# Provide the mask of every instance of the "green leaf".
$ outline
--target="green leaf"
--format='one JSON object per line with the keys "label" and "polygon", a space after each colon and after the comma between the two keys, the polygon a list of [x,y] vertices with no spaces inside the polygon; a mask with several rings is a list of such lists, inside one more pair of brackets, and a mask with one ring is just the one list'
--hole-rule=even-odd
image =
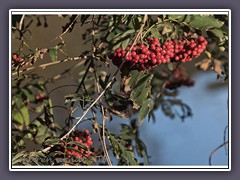
{"label": "green leaf", "polygon": [[207,30],[215,36],[215,37],[219,38],[219,39],[224,37],[223,31],[222,31],[218,29],[209,29],[211,30]]}
{"label": "green leaf", "polygon": [[134,107],[138,107],[139,106],[140,107],[144,102],[147,98],[151,92],[151,86],[150,86],[148,87],[147,87],[143,89],[142,90],[141,94],[135,99],[134,103]]}
{"label": "green leaf", "polygon": [[85,107],[88,103],[92,101],[92,100],[89,96],[85,96],[81,94],[71,94],[64,96],[65,100],[65,104],[72,102],[80,101],[79,102],[82,107]]}
{"label": "green leaf", "polygon": [[29,140],[33,140],[33,136],[31,132],[28,130],[24,130],[23,132],[23,136],[24,138]]}
{"label": "green leaf", "polygon": [[30,102],[31,102],[35,101],[35,97],[31,91],[31,90],[27,88],[23,88],[21,89],[24,94]]}
{"label": "green leaf", "polygon": [[184,17],[184,15],[168,15],[168,18],[171,20],[176,20]]}
{"label": "green leaf", "polygon": [[24,125],[23,124],[24,121],[22,116],[20,112],[14,109],[12,112],[13,118],[12,116],[13,120],[14,121],[20,124],[20,125]]}
{"label": "green leaf", "polygon": [[81,15],[81,27],[85,22],[90,16],[91,15]]}
{"label": "green leaf", "polygon": [[134,29],[137,30],[140,28],[141,24],[140,21],[141,23],[141,17],[135,16],[134,16],[132,20],[134,21],[132,21]]}
{"label": "green leaf", "polygon": [[211,28],[220,28],[224,23],[218,20],[211,16],[205,16],[207,15],[203,16],[198,15],[194,16],[193,17],[193,18],[191,22],[189,24],[190,27],[202,30],[205,30]]}
{"label": "green leaf", "polygon": [[128,46],[130,39],[129,37],[128,39],[124,40],[121,45],[122,47],[122,49],[126,49],[127,45]]}
{"label": "green leaf", "polygon": [[181,25],[177,24],[174,26],[174,30],[172,34],[171,33],[171,37],[173,37],[174,38],[179,36],[179,32],[180,26]]}
{"label": "green leaf", "polygon": [[57,47],[53,47],[49,48],[49,51],[50,57],[52,61],[56,61],[57,59]]}
{"label": "green leaf", "polygon": [[152,28],[151,31],[152,36],[156,38],[160,38],[161,35],[160,34],[157,28]]}
{"label": "green leaf", "polygon": [[131,72],[131,76],[129,81],[128,84],[129,86],[133,86],[133,84],[137,82],[138,78],[143,74],[137,70],[135,70]]}
{"label": "green leaf", "polygon": [[59,143],[59,139],[53,139],[49,138],[49,139],[44,140],[43,144],[44,146],[48,146],[55,145]]}
{"label": "green leaf", "polygon": [[151,99],[150,98],[148,99],[147,100],[143,102],[141,109],[140,107],[139,116],[139,121],[145,120],[144,119],[147,115],[149,112],[151,108],[150,105],[151,107],[150,101],[151,103]]}
{"label": "green leaf", "polygon": [[175,70],[174,69],[174,67],[173,62],[172,64],[171,62],[167,64],[168,69],[171,71]]}
{"label": "green leaf", "polygon": [[23,100],[21,94],[15,94],[12,98],[12,105],[15,106],[17,106],[15,107],[20,109],[23,105],[24,106]]}
{"label": "green leaf", "polygon": [[170,15],[167,17],[171,20],[179,22],[179,23],[184,22],[189,22],[191,19],[192,15]]}
{"label": "green leaf", "polygon": [[129,29],[131,30],[128,30],[121,35],[120,38],[123,38],[134,33],[136,31],[133,29]]}
{"label": "green leaf", "polygon": [[130,96],[131,100],[135,101],[136,98],[142,93],[143,89],[147,87],[150,83],[152,79],[153,76],[148,74],[146,74],[142,76],[137,83],[133,86],[133,90]]}
{"label": "green leaf", "polygon": [[123,145],[119,143],[119,147],[122,153],[123,158],[127,161],[129,165],[138,165],[138,163],[135,159],[134,157],[134,153],[125,149]]}
{"label": "green leaf", "polygon": [[192,17],[192,15],[186,15],[184,16],[178,20],[181,22],[190,22]]}
{"label": "green leaf", "polygon": [[108,42],[113,41],[111,40],[115,38],[115,33],[113,32],[109,33],[109,34],[106,39]]}
{"label": "green leaf", "polygon": [[38,127],[37,136],[36,134],[35,139],[36,143],[41,144],[42,144],[42,143],[46,138],[47,137],[49,136],[48,129],[49,128],[45,125],[41,125],[41,123]]}
{"label": "green leaf", "polygon": [[29,119],[29,115],[28,110],[26,106],[24,106],[20,109],[14,109],[12,113],[13,117],[13,120],[17,122],[22,125],[25,124],[25,126],[28,126],[30,121]]}

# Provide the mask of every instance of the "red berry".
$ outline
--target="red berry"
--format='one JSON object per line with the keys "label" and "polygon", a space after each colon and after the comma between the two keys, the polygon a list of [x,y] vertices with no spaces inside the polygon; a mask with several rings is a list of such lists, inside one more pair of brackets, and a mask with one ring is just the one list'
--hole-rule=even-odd
{"label": "red berry", "polygon": [[75,137],[74,140],[78,142],[80,140],[79,137]]}
{"label": "red berry", "polygon": [[157,63],[157,60],[156,59],[152,59],[152,63],[155,64]]}
{"label": "red berry", "polygon": [[201,36],[197,39],[201,42],[202,42],[206,39],[202,36]]}
{"label": "red berry", "polygon": [[122,49],[121,48],[117,48],[117,50],[116,50],[118,53],[121,52]]}
{"label": "red berry", "polygon": [[137,55],[136,51],[134,51],[131,53],[132,57],[135,57]]}
{"label": "red berry", "polygon": [[84,133],[89,134],[89,130],[87,128],[86,130],[85,128]]}

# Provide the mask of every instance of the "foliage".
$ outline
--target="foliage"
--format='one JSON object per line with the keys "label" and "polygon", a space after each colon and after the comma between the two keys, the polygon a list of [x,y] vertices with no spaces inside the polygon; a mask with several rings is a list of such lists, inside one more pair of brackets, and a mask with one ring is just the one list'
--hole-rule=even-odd
{"label": "foliage", "polygon": [[[226,82],[228,78],[228,17],[223,15],[141,15],[62,15],[55,18],[62,18],[66,24],[59,24],[59,28],[63,32],[54,39],[49,47],[40,47],[34,48],[31,44],[31,28],[35,27],[34,23],[38,26],[48,27],[48,16],[16,15],[12,16],[12,38],[19,46],[16,51],[12,52],[12,164],[14,165],[111,165],[114,157],[118,165],[147,165],[150,159],[145,144],[140,138],[139,128],[145,119],[157,121],[153,114],[156,109],[161,108],[164,114],[171,118],[179,117],[183,120],[192,115],[191,107],[178,98],[179,87],[183,85],[188,86],[193,85],[186,69],[182,67],[183,62],[171,62],[159,65],[150,70],[146,69],[142,71],[123,68],[114,66],[108,56],[119,48],[123,49],[130,48],[137,44],[147,44],[147,38],[152,37],[156,38],[162,43],[172,40],[188,40],[187,37],[196,38],[203,36],[208,40],[207,50],[199,57],[200,61],[196,62],[196,67],[202,71],[212,70]],[[56,154],[66,156],[66,149],[75,147],[84,148],[84,144],[74,141],[71,137],[77,126],[80,130],[82,121],[92,125],[91,135],[98,137],[93,140],[94,144],[90,151],[95,153],[86,159],[72,155],[77,162],[61,161],[57,163]],[[83,50],[79,56],[73,57],[67,53],[67,48],[71,48],[71,44],[65,41],[66,37],[71,35],[75,28],[85,28],[82,37],[87,46],[91,45],[91,49]],[[34,70],[38,68],[44,68],[70,62],[77,62],[73,67],[63,69],[59,74],[52,77],[46,77]],[[79,67],[78,84],[67,84],[50,90],[49,86],[69,75],[75,67]],[[53,97],[57,90],[68,87],[75,88],[73,92],[61,97],[65,101],[63,106],[52,103]],[[120,124],[120,132],[115,132],[105,126],[106,121],[118,118],[128,119],[127,123]],[[56,119],[55,109],[62,109],[67,115],[60,119]],[[31,152],[27,151],[29,141],[34,142],[36,150]],[[64,140],[65,146],[64,151],[53,150]],[[68,143],[77,143],[74,147]],[[180,68],[182,75],[177,74]],[[177,105],[180,111],[174,110]],[[73,150],[81,154],[79,149]],[[65,60],[58,60],[63,56]],[[51,61],[45,63],[46,58]],[[83,114],[78,117],[79,112]]]}

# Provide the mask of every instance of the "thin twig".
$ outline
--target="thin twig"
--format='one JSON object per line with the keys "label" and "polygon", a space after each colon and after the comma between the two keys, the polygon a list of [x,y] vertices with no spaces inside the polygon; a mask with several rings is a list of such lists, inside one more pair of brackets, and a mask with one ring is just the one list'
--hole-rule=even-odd
{"label": "thin twig", "polygon": [[[223,143],[227,142],[226,139],[228,127],[228,124],[225,128],[224,133]],[[223,146],[225,147],[225,152],[227,155],[227,146]]]}
{"label": "thin twig", "polygon": [[[104,120],[105,114],[103,106],[102,101],[102,100],[100,97],[99,102],[100,100],[100,105],[102,116],[102,145],[103,151],[105,155],[107,162],[109,166],[112,166],[111,160],[108,153],[106,145],[105,132],[105,118]],[[95,51],[96,53],[95,43],[94,38],[95,40],[95,31],[94,20],[93,18],[92,20],[92,30],[93,28],[92,33],[92,50],[93,52],[92,63],[94,71],[94,75],[95,77],[97,89],[98,94],[100,94],[100,88],[98,80],[97,75],[96,69],[94,63]],[[94,16],[92,17],[94,18]],[[101,134],[100,135],[101,137]]]}
{"label": "thin twig", "polygon": [[[82,57],[76,57],[64,59],[65,60],[60,60],[48,63],[42,64],[36,67],[31,67],[27,69],[23,70],[20,70],[19,72],[15,72],[11,74],[14,75],[20,74],[27,71],[33,70],[37,68],[43,68],[43,69],[49,66],[65,62],[71,61],[75,61],[83,59],[86,59],[87,57],[88,56],[84,56]],[[83,61],[79,63],[83,64],[85,62]]]}
{"label": "thin twig", "polygon": [[[94,123],[98,124],[96,126],[96,127],[99,139],[101,144],[104,150],[104,143],[100,132],[99,125],[99,124],[96,120],[96,116],[94,111],[93,110],[92,108],[92,113],[94,117],[95,121]],[[109,166],[111,164],[111,160],[109,164],[108,162]],[[104,153],[105,154],[105,150]],[[95,127],[95,126],[94,125],[94,127]],[[107,155],[105,155],[105,156],[106,156]]]}
{"label": "thin twig", "polygon": [[[103,148],[104,154],[105,154],[108,165],[112,166],[111,160],[108,153],[106,145],[105,130],[105,118],[104,120],[105,114],[104,109],[102,103],[102,99],[98,100],[100,101],[100,104],[102,116],[102,134]],[[94,71],[94,72],[96,83],[98,94],[100,94],[100,88],[99,83],[98,81],[95,67],[93,65]]]}
{"label": "thin twig", "polygon": [[22,30],[24,19],[25,18],[25,14],[23,14],[19,23],[19,28],[18,28],[20,32]]}
{"label": "thin twig", "polygon": [[68,27],[63,33],[56,37],[52,40],[50,42],[54,41],[58,38],[62,39],[60,38],[70,30],[77,19],[80,15],[77,15],[75,18]]}
{"label": "thin twig", "polygon": [[213,151],[210,155],[209,158],[209,165],[212,165],[211,160],[213,155],[222,147],[228,144],[229,142],[228,141],[224,143],[219,146],[215,149]]}

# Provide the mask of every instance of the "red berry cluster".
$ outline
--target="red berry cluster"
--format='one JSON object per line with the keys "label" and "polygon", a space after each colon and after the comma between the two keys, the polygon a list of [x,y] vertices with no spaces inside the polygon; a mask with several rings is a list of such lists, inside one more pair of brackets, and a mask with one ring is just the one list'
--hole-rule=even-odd
{"label": "red berry cluster", "polygon": [[81,146],[74,144],[68,144],[67,148],[66,149],[66,157],[70,159],[71,158],[73,157],[78,158],[82,158],[92,156],[94,156],[94,152],[90,151],[91,147],[93,144],[92,137],[91,139],[90,134],[88,130],[86,128],[84,131],[76,130],[71,137],[72,138],[73,138],[75,142],[84,144],[85,148],[82,146]]}
{"label": "red berry cluster", "polygon": [[179,67],[174,70],[174,73],[173,73],[171,78],[170,81],[168,81],[165,87],[166,88],[172,90],[177,88],[181,86],[187,86],[189,87],[194,85],[194,80],[190,79],[189,78],[187,72],[186,73],[185,69]]}
{"label": "red berry cluster", "polygon": [[15,54],[12,56],[12,63],[19,62],[17,63],[23,62],[23,59],[19,57]]}
{"label": "red berry cluster", "polygon": [[44,99],[45,97],[44,93],[40,93],[40,94],[35,96],[35,101],[40,101]]}
{"label": "red berry cluster", "polygon": [[[198,57],[205,49],[207,44],[207,40],[202,36],[197,39],[191,38],[187,40],[175,40],[165,41],[161,46],[158,38],[153,38],[151,37],[147,38],[147,45],[141,44],[135,45],[130,51],[131,46],[129,46],[124,50],[118,47],[114,53],[110,54],[109,58],[112,59],[113,64],[119,67],[126,56],[126,60],[124,64],[123,63],[123,68],[128,68],[132,70],[136,69],[140,71],[147,69],[149,70],[153,67],[159,64],[180,61],[182,62],[191,61],[194,56],[194,58]],[[127,53],[130,50],[128,54]]]}

